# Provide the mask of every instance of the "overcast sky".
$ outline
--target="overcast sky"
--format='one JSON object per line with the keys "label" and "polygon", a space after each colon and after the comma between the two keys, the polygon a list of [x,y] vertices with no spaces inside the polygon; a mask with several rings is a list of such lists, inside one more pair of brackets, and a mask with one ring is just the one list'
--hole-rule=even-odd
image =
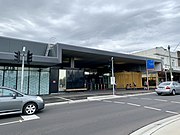
{"label": "overcast sky", "polygon": [[109,51],[130,53],[131,52],[162,46],[166,49],[168,45],[171,45],[171,50],[173,51],[180,41],[180,0],[28,0],[0,0],[0,36],[3,36],[17,38],[30,40],[44,42],[56,43],[56,42],[92,48],[105,50]]}

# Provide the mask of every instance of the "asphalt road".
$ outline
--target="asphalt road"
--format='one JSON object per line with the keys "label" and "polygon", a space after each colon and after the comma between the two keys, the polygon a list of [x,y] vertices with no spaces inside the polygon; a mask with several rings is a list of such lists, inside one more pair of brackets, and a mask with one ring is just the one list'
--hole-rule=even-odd
{"label": "asphalt road", "polygon": [[24,116],[15,115],[17,116],[12,115],[4,117],[0,117],[0,135],[112,135],[127,135],[136,130],[142,127],[151,123],[170,116],[176,115],[180,113],[180,95],[172,96],[157,96],[154,92],[153,94],[137,96],[133,96],[114,99],[108,99],[100,101],[83,102],[81,103],[67,104],[51,106],[47,106],[46,109],[39,113],[28,118],[28,116],[22,117]]}

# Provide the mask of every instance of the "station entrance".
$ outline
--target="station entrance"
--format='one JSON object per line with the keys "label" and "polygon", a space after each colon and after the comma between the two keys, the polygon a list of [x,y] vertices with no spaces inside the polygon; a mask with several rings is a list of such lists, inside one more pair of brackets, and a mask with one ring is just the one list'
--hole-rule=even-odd
{"label": "station entrance", "polygon": [[103,90],[111,88],[110,81],[110,74],[108,73],[100,74],[96,72],[85,72],[85,85],[88,91],[89,90]]}

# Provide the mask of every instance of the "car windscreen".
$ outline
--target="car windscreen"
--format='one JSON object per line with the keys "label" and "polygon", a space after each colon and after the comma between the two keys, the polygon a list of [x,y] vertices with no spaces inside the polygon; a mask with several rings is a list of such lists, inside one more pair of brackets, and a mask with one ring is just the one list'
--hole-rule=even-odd
{"label": "car windscreen", "polygon": [[166,86],[171,84],[171,82],[164,82],[159,85],[160,86]]}

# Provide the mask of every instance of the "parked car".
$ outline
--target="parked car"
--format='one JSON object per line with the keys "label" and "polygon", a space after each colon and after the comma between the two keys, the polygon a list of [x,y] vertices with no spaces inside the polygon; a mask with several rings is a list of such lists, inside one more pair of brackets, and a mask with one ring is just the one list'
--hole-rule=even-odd
{"label": "parked car", "polygon": [[163,82],[160,84],[159,85],[157,89],[155,89],[155,90],[158,95],[165,94],[170,94],[175,95],[176,93],[180,93],[180,83],[173,81],[166,81],[168,82]]}
{"label": "parked car", "polygon": [[13,114],[18,113],[22,113],[28,115],[34,114],[35,113],[40,110],[44,108],[44,102],[42,98],[38,96],[34,96],[26,95],[14,89],[9,88],[5,87],[0,87],[0,115]]}

